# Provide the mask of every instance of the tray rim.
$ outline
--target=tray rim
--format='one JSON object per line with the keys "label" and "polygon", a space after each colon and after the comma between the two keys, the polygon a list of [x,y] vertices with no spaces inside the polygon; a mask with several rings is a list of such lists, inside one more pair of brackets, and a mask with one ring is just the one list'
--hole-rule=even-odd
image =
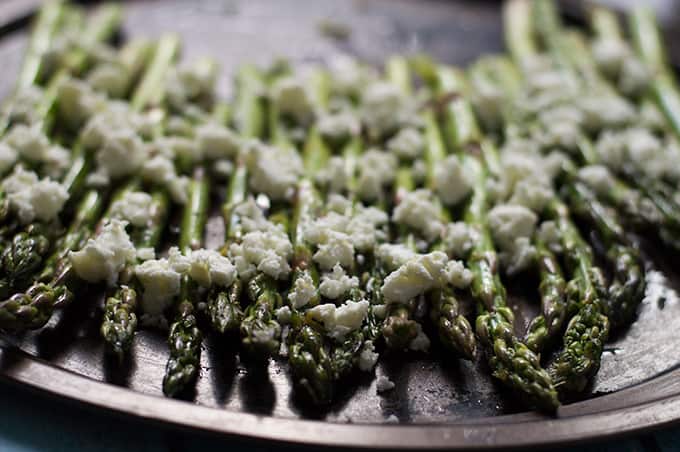
{"label": "tray rim", "polygon": [[[285,418],[230,411],[142,393],[89,378],[51,364],[14,347],[3,347],[1,352],[0,381],[18,384],[43,394],[75,403],[94,410],[125,415],[139,420],[240,439],[305,447],[320,446],[335,448],[407,450],[488,450],[492,449],[561,446],[628,435],[680,423],[680,369],[673,369],[647,381],[610,394],[563,406],[554,418],[531,413],[483,418],[453,424],[356,424]],[[593,412],[579,414],[584,405]],[[625,400],[633,400],[633,404],[625,404]]]}

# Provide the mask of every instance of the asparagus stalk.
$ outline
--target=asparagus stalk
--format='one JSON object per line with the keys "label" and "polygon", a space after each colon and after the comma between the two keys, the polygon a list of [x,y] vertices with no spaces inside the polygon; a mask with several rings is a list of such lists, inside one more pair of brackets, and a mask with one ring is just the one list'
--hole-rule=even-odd
{"label": "asparagus stalk", "polygon": [[[163,382],[163,391],[165,395],[173,397],[189,387],[197,378],[200,368],[200,359],[202,336],[194,312],[196,308],[194,300],[196,296],[191,280],[185,275],[182,280],[180,293],[175,310],[175,316],[168,335],[168,345],[170,349],[170,356],[167,362]],[[209,202],[209,189],[210,183],[204,169],[199,167],[194,172],[189,189],[189,200],[184,208],[179,243],[180,249],[184,254],[201,247]]]}
{"label": "asparagus stalk", "polygon": [[[110,352],[122,359],[131,346],[137,326],[137,287],[133,280],[128,284],[122,285],[105,301],[103,320],[100,328],[100,332]],[[166,221],[169,208],[169,198],[163,190],[155,190],[152,194],[152,203],[150,209],[151,214],[148,223],[142,228],[136,228],[132,231],[131,236],[135,248],[158,248]]]}
{"label": "asparagus stalk", "polygon": [[[476,342],[473,330],[466,317],[462,314],[456,294],[452,287],[446,287],[441,290],[435,291],[430,295],[429,300],[431,304],[431,317],[437,328],[440,341],[450,350],[466,359],[473,360],[476,354]],[[424,114],[427,140],[425,157],[428,168],[428,179],[427,184],[432,190],[434,186],[433,177],[435,169],[444,160],[445,148],[435,115],[431,111]],[[442,217],[447,216],[442,211]]]}
{"label": "asparagus stalk", "polygon": [[[475,182],[472,196],[464,214],[464,220],[478,229],[479,237],[467,261],[467,265],[473,273],[471,292],[478,305],[478,314],[476,322],[476,330],[479,342],[486,352],[493,376],[518,393],[526,402],[547,411],[554,411],[559,405],[556,391],[548,373],[541,367],[539,357],[515,336],[513,330],[514,315],[506,303],[506,292],[500,278],[496,253],[486,221],[487,209],[487,168],[477,158],[463,154],[475,176]],[[462,96],[457,96],[445,112],[449,129],[453,131],[452,141],[456,150],[462,152],[477,149],[485,156],[484,160],[495,165],[497,157],[495,149],[490,142],[483,140],[470,105]],[[463,85],[458,73],[441,67],[438,71],[438,89],[442,92],[461,93]]]}

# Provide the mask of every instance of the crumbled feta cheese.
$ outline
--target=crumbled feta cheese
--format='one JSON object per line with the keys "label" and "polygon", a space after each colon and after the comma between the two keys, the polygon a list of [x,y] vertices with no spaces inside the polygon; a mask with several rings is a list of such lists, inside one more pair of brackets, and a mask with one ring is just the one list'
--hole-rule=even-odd
{"label": "crumbled feta cheese", "polygon": [[629,50],[623,41],[619,39],[598,38],[592,43],[592,53],[595,61],[598,67],[607,77],[616,78],[620,72],[625,59],[629,57]]}
{"label": "crumbled feta cheese", "polygon": [[589,165],[579,169],[578,174],[579,179],[582,181],[598,194],[605,194],[610,190],[613,185],[614,181],[613,177],[609,170],[604,165]]}
{"label": "crumbled feta cheese", "polygon": [[347,293],[352,289],[358,287],[359,281],[356,276],[349,277],[340,265],[336,264],[333,268],[332,272],[323,274],[319,286],[319,293],[326,298],[335,300]]}
{"label": "crumbled feta cheese", "polygon": [[401,118],[401,112],[404,106],[404,100],[398,87],[388,82],[381,81],[370,84],[362,93],[361,117],[371,138],[377,139],[386,135],[393,131],[399,126]]}
{"label": "crumbled feta cheese", "polygon": [[106,63],[95,66],[87,76],[87,82],[95,91],[107,94],[109,97],[120,98],[124,96],[128,87],[129,74],[124,65],[112,63]]}
{"label": "crumbled feta cheese", "polygon": [[148,247],[145,247],[141,248],[137,248],[136,253],[137,258],[138,260],[143,262],[144,261],[151,260],[156,258],[156,256],[154,248]]}
{"label": "crumbled feta cheese", "polygon": [[367,151],[360,157],[358,165],[357,190],[362,200],[369,201],[373,201],[379,199],[383,193],[383,189],[393,181],[395,177],[397,166],[397,159],[392,154],[373,149]]}
{"label": "crumbled feta cheese", "polygon": [[148,193],[139,191],[134,191],[126,193],[121,199],[114,202],[111,208],[111,216],[124,220],[135,226],[141,227],[147,224],[150,218],[151,210],[153,199]]}
{"label": "crumbled feta cheese", "polygon": [[125,229],[127,222],[114,219],[111,219],[94,239],[89,239],[81,250],[69,253],[70,261],[76,273],[80,278],[93,283],[105,281],[109,284],[114,284],[126,263],[134,262],[136,255],[136,251]]}
{"label": "crumbled feta cheese", "polygon": [[321,169],[316,176],[316,180],[322,185],[326,187],[329,193],[337,193],[347,189],[348,181],[350,176],[347,171],[347,166],[344,159],[339,156],[333,156],[328,161],[325,168]]}
{"label": "crumbled feta cheese", "polygon": [[306,271],[301,277],[295,278],[294,284],[292,290],[288,293],[288,298],[293,308],[298,309],[307,305],[314,299],[317,297],[317,290],[311,277]]}
{"label": "crumbled feta cheese", "polygon": [[423,255],[419,255],[412,259],[395,271],[389,274],[385,279],[381,289],[386,303],[405,303],[417,296],[433,288],[441,286],[447,281],[448,277],[446,270],[448,259],[445,253],[437,251]]}
{"label": "crumbled feta cheese", "polygon": [[377,249],[376,255],[381,262],[385,265],[388,270],[394,270],[405,264],[409,261],[417,257],[418,255],[413,249],[403,244],[387,244],[381,244]]}
{"label": "crumbled feta cheese", "polygon": [[219,159],[214,162],[213,168],[214,174],[218,176],[221,179],[228,179],[231,174],[233,173],[234,167],[233,163],[229,160],[225,159]]}
{"label": "crumbled feta cheese", "polygon": [[253,143],[249,147],[246,157],[249,174],[249,183],[252,189],[256,192],[265,194],[273,200],[282,200],[290,197],[298,181],[298,177],[302,174],[302,162],[298,154],[293,151],[264,145],[260,143]]}
{"label": "crumbled feta cheese", "polygon": [[446,224],[443,235],[443,242],[448,253],[457,258],[465,258],[474,246],[478,238],[478,234],[475,228],[463,222],[454,222]]}
{"label": "crumbled feta cheese", "polygon": [[541,180],[531,179],[526,178],[516,183],[514,187],[513,193],[509,200],[509,203],[524,206],[539,214],[543,211],[550,201],[555,196],[552,188]]}
{"label": "crumbled feta cheese", "polygon": [[406,193],[394,210],[392,216],[394,221],[399,224],[405,225],[418,231],[430,242],[441,235],[443,229],[443,225],[440,213],[441,209],[431,191],[427,189],[419,189],[412,192]]}
{"label": "crumbled feta cheese", "polygon": [[26,224],[30,223],[36,219],[40,221],[47,222],[54,220],[58,215],[68,198],[68,193],[62,185],[47,178],[39,179],[34,172],[25,170],[20,166],[15,168],[14,172],[3,180],[1,186],[7,197],[12,208],[16,213],[21,223]]}
{"label": "crumbled feta cheese", "polygon": [[427,165],[423,159],[420,158],[413,161],[411,169],[412,176],[415,183],[417,186],[424,185],[428,175]]}
{"label": "crumbled feta cheese", "polygon": [[417,324],[417,334],[415,338],[411,341],[409,345],[409,349],[415,351],[428,352],[430,345],[430,341],[422,329],[422,326],[419,324]]}
{"label": "crumbled feta cheese", "polygon": [[561,253],[562,249],[561,239],[562,235],[557,227],[557,224],[553,221],[545,221],[541,223],[541,224],[537,232],[537,238],[545,244],[547,245],[548,249],[555,253]]}
{"label": "crumbled feta cheese", "polygon": [[361,351],[359,355],[358,364],[360,370],[366,372],[370,372],[375,366],[379,358],[379,354],[375,351],[375,347],[373,341],[365,341],[362,347]]}
{"label": "crumbled feta cheese", "polygon": [[157,316],[162,314],[171,304],[173,300],[180,292],[181,279],[182,273],[173,267],[168,259],[160,259],[156,260],[148,260],[135,267],[135,274],[143,289],[143,294],[141,304],[141,308],[144,313],[151,316]]}
{"label": "crumbled feta cheese", "polygon": [[38,106],[44,97],[44,93],[42,89],[34,84],[21,88],[15,93],[11,101],[0,109],[0,114],[11,124],[24,124],[28,125],[37,123],[43,119],[39,117],[39,111]]}
{"label": "crumbled feta cheese", "polygon": [[465,267],[462,261],[451,260],[447,264],[445,270],[446,276],[448,281],[455,287],[461,289],[467,288],[470,284],[472,280],[473,276],[471,271]]}
{"label": "crumbled feta cheese", "polygon": [[338,265],[349,267],[354,263],[354,246],[349,235],[341,232],[331,230],[326,233],[327,238],[324,242],[317,245],[317,250],[313,256],[313,260],[320,265],[323,270],[329,270]]}
{"label": "crumbled feta cheese", "polygon": [[111,131],[106,135],[101,147],[96,151],[97,173],[104,178],[108,178],[117,179],[134,173],[140,169],[145,162],[146,158],[146,149],[138,135],[132,129],[119,129]]}
{"label": "crumbled feta cheese", "polygon": [[528,238],[533,235],[538,219],[535,213],[525,207],[511,204],[499,204],[490,210],[488,214],[488,224],[495,242],[501,249],[512,249],[515,245],[515,239],[522,237]]}
{"label": "crumbled feta cheese", "polygon": [[352,208],[352,202],[347,198],[343,196],[336,193],[331,193],[328,197],[326,205],[329,211],[341,214],[345,213]]}
{"label": "crumbled feta cheese", "polygon": [[529,238],[525,237],[517,237],[511,246],[504,249],[499,255],[500,260],[508,275],[513,275],[522,271],[530,267],[536,259],[536,249],[531,243]]}
{"label": "crumbled feta cheese", "polygon": [[293,118],[299,123],[303,124],[308,122],[314,115],[314,108],[309,94],[306,88],[305,81],[300,79],[300,77],[289,76],[280,79],[275,82],[272,88],[272,100],[282,114],[287,115]]}
{"label": "crumbled feta cheese", "polygon": [[267,232],[257,231],[249,232],[243,236],[241,243],[230,245],[229,254],[233,260],[240,278],[246,280],[252,278],[258,270],[276,279],[284,279],[288,277],[291,269],[289,263],[293,253],[293,247],[288,237],[281,228],[273,228]]}
{"label": "crumbled feta cheese", "polygon": [[224,287],[230,286],[236,278],[237,274],[236,269],[229,259],[215,250],[200,249],[191,251],[188,256],[190,263],[188,273],[191,278],[203,287],[210,287],[214,285]]}
{"label": "crumbled feta cheese", "polygon": [[444,204],[449,205],[454,205],[458,203],[468,196],[472,190],[474,180],[472,173],[463,166],[457,156],[453,155],[448,157],[435,168],[434,173],[434,189]]}
{"label": "crumbled feta cheese", "polygon": [[170,105],[177,109],[181,110],[187,108],[187,104],[191,101],[199,98],[214,97],[214,88],[216,81],[216,72],[211,64],[206,64],[206,60],[201,60],[194,63],[190,66],[176,69],[169,72],[166,81],[166,87],[167,99]]}
{"label": "crumbled feta cheese", "polygon": [[18,159],[18,153],[10,146],[4,142],[0,142],[0,175],[6,174],[14,165]]}
{"label": "crumbled feta cheese", "polygon": [[391,390],[395,387],[395,385],[388,377],[384,376],[379,376],[376,381],[376,391],[379,393],[385,392]]}
{"label": "crumbled feta cheese", "polygon": [[387,142],[387,149],[401,159],[408,160],[412,160],[422,155],[425,147],[425,141],[423,135],[418,129],[411,127],[403,128],[393,137]]}
{"label": "crumbled feta cheese", "polygon": [[5,138],[5,142],[15,150],[16,150],[21,157],[36,162],[42,161],[46,152],[48,151],[50,144],[48,139],[43,132],[39,124],[28,126],[19,124],[9,129]]}
{"label": "crumbled feta cheese", "polygon": [[639,118],[641,122],[640,126],[648,129],[654,132],[662,132],[666,126],[665,118],[654,102],[643,102],[640,108],[639,114]]}
{"label": "crumbled feta cheese", "polygon": [[166,157],[161,155],[157,155],[146,161],[143,166],[142,171],[142,175],[145,179],[165,187],[168,191],[174,202],[181,204],[186,203],[188,195],[189,182],[186,177],[177,175],[173,162]]}
{"label": "crumbled feta cheese", "polygon": [[382,320],[386,318],[387,314],[387,305],[381,304],[383,305],[373,305],[372,307],[372,311],[376,318]]}
{"label": "crumbled feta cheese", "polygon": [[579,98],[581,111],[585,114],[583,124],[591,131],[598,131],[603,129],[618,128],[632,123],[636,117],[636,113],[634,107],[627,101],[621,97],[611,96],[587,96]]}
{"label": "crumbled feta cheese", "polygon": [[360,328],[368,313],[369,303],[367,300],[361,300],[357,302],[349,300],[338,307],[330,303],[316,306],[307,310],[307,315],[311,318],[321,322],[331,337],[338,340],[342,340],[349,333]]}
{"label": "crumbled feta cheese", "polygon": [[60,118],[72,129],[77,129],[98,111],[102,111],[106,105],[106,99],[94,92],[90,85],[82,81],[69,78],[59,85],[57,96],[58,113]]}
{"label": "crumbled feta cheese", "polygon": [[212,160],[226,158],[233,158],[239,151],[241,144],[241,140],[236,133],[224,126],[213,122],[197,126],[195,132],[200,155]]}
{"label": "crumbled feta cheese", "polygon": [[356,116],[349,112],[345,111],[337,113],[322,115],[318,121],[318,129],[323,138],[333,143],[342,143],[350,138],[358,135],[360,131],[360,123]]}
{"label": "crumbled feta cheese", "polygon": [[292,317],[292,313],[290,307],[286,306],[282,306],[284,307],[278,308],[275,312],[275,313],[277,320],[280,324],[287,324],[291,322]]}
{"label": "crumbled feta cheese", "polygon": [[367,74],[358,62],[352,57],[345,55],[339,55],[331,58],[329,62],[329,70],[331,81],[331,87],[333,91],[339,94],[353,96],[357,95],[364,86],[367,81]]}
{"label": "crumbled feta cheese", "polygon": [[388,222],[388,216],[384,211],[372,206],[366,207],[362,205],[357,205],[353,214],[347,224],[345,232],[350,236],[354,244],[355,249],[362,252],[370,251],[374,247],[377,240],[382,237],[382,231],[378,229]]}

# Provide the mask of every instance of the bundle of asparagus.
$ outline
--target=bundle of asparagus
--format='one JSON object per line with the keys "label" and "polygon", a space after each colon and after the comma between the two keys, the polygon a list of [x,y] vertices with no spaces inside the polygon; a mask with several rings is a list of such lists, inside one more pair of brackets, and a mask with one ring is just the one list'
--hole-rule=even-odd
{"label": "bundle of asparagus", "polygon": [[[311,68],[279,62],[264,70],[248,64],[237,70],[234,105],[219,101],[214,89],[218,70],[210,58],[183,67],[178,61],[180,41],[170,34],[155,41],[133,40],[116,49],[106,44],[120,25],[120,9],[106,4],[89,16],[65,2],[47,2],[38,16],[16,90],[1,115],[0,130],[0,329],[13,333],[44,327],[55,311],[87,290],[105,293],[100,334],[122,366],[139,327],[166,330],[170,354],[161,386],[168,397],[187,393],[199,376],[204,327],[239,343],[250,372],[264,372],[267,359],[287,359],[296,389],[316,406],[332,403],[342,382],[355,371],[373,372],[381,353],[425,352],[437,340],[454,360],[485,358],[491,374],[531,407],[554,413],[562,398],[584,390],[598,370],[610,329],[624,330],[633,320],[645,292],[646,269],[635,233],[645,233],[677,249],[680,218],[677,185],[680,175],[669,160],[680,154],[678,92],[652,15],[640,9],[630,19],[634,46],[628,45],[616,17],[604,9],[591,10],[592,37],[562,25],[552,1],[510,0],[504,11],[508,55],[483,56],[464,72],[426,59],[389,58],[382,73],[345,56]],[[534,282],[541,313],[522,332],[507,301],[506,283],[518,277]],[[217,250],[202,247],[215,187],[226,177],[224,244]],[[478,307],[474,319],[466,316],[468,300]],[[175,237],[174,212],[179,211],[179,237]],[[72,39],[75,26],[84,29],[80,40]],[[379,391],[394,385],[381,376]],[[425,82],[417,90],[412,70]]]}

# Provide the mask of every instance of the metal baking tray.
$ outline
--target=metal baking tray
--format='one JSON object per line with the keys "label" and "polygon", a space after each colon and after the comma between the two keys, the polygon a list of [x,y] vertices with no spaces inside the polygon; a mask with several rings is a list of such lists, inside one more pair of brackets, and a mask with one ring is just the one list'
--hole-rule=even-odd
{"label": "metal baking tray", "polygon": [[[182,401],[162,397],[161,382],[168,351],[163,333],[143,330],[137,336],[129,361],[120,365],[107,359],[98,332],[103,302],[95,296],[83,296],[58,315],[42,330],[17,338],[5,339],[0,352],[0,379],[34,388],[53,396],[64,397],[99,409],[114,410],[133,417],[218,433],[282,444],[392,449],[417,448],[477,449],[562,444],[659,427],[680,420],[680,349],[676,332],[680,330],[680,301],[673,292],[680,281],[673,258],[646,244],[644,248],[652,269],[665,277],[663,298],[651,297],[644,300],[638,319],[627,332],[609,341],[597,379],[583,398],[563,406],[554,418],[523,410],[512,396],[489,377],[483,362],[470,363],[449,358],[435,343],[431,355],[384,356],[375,373],[388,376],[397,384],[394,390],[377,396],[373,375],[356,375],[348,382],[334,404],[322,411],[306,406],[295,397],[285,360],[272,360],[266,369],[248,370],[238,360],[238,339],[208,335],[204,344],[200,375],[195,392]],[[127,3],[124,34],[154,36],[171,29],[183,36],[185,60],[206,54],[218,59],[223,67],[218,89],[223,96],[230,96],[232,73],[240,62],[266,63],[281,55],[295,62],[321,61],[338,52],[350,53],[377,64],[390,54],[425,51],[446,62],[463,66],[483,52],[502,51],[500,3],[486,1],[400,0],[140,0]],[[26,20],[17,24],[7,20],[0,3],[0,15],[7,22],[0,37],[0,99],[10,92],[27,40]],[[517,281],[509,286],[510,302],[516,312],[518,332],[538,310],[531,281]],[[320,34],[320,25],[330,22],[350,28],[348,39],[336,39]],[[211,220],[208,238],[219,242],[221,222]]]}

